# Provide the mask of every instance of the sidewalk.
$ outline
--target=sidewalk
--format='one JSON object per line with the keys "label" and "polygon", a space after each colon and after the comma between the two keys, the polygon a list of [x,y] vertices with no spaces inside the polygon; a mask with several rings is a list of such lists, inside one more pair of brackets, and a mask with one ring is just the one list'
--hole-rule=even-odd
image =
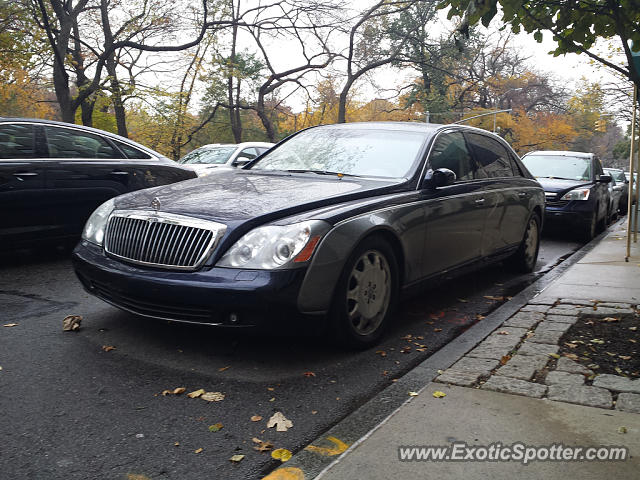
{"label": "sidewalk", "polygon": [[[640,326],[637,308],[640,303],[640,244],[632,244],[632,257],[625,263],[625,225],[617,224],[598,245],[481,342],[412,398],[335,460],[317,478],[322,480],[416,478],[424,479],[463,478],[549,478],[563,476],[567,478],[598,479],[609,477],[627,479],[640,478],[640,379],[632,380],[623,375],[601,374],[577,362],[577,357],[562,351],[560,343],[562,335],[582,322],[631,322]],[[504,446],[518,442],[537,447],[559,444],[579,447],[626,446],[630,457],[624,461],[534,461],[526,466],[520,462],[470,461],[399,461],[399,446],[448,446],[455,442],[464,442],[469,446],[488,446],[497,442]]]}

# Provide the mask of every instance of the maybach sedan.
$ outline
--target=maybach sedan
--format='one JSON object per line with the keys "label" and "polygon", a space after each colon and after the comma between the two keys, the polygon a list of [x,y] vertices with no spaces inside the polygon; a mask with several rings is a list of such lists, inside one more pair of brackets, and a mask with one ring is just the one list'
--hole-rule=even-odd
{"label": "maybach sedan", "polygon": [[82,240],[72,255],[77,275],[88,292],[117,307],[139,315],[161,319],[231,327],[269,326],[286,311],[302,325],[325,324],[335,341],[361,349],[377,343],[393,317],[393,310],[401,293],[418,290],[433,280],[501,260],[522,271],[532,271],[536,263],[544,206],[544,192],[508,144],[493,134],[466,126],[407,123],[354,123],[315,127],[294,134],[244,168],[117,197],[100,206],[86,224]]}

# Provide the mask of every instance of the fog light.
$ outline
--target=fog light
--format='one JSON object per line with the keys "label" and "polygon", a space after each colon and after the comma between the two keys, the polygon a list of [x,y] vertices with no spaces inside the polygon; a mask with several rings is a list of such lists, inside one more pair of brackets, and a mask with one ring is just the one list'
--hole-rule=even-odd
{"label": "fog light", "polygon": [[239,321],[239,317],[236,313],[232,313],[229,315],[229,319],[230,323],[236,323]]}

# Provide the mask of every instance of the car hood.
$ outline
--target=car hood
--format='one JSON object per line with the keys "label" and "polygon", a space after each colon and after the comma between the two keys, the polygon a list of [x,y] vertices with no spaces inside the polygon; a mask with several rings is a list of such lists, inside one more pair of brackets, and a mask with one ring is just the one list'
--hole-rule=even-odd
{"label": "car hood", "polygon": [[288,174],[280,172],[261,172],[235,169],[229,170],[217,169],[216,174],[154,188],[141,190],[120,196],[116,200],[116,209],[133,209],[150,210],[152,199],[157,198],[160,203],[159,211],[164,212],[191,216],[223,223],[230,227],[252,220],[260,220],[259,223],[299,213],[304,211],[366,196],[389,193],[390,187],[399,186],[399,181],[383,181],[344,177],[324,176],[313,174]]}
{"label": "car hood", "polygon": [[575,188],[582,186],[588,185],[592,185],[593,182],[581,180],[576,180],[560,179],[552,178],[536,177],[536,180],[540,183],[543,188],[545,192],[557,193],[558,194],[563,194]]}

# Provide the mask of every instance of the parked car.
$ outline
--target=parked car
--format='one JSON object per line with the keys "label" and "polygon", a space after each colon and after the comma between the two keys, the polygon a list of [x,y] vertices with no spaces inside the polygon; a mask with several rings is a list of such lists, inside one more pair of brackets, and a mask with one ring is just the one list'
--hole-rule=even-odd
{"label": "parked car", "polygon": [[179,163],[192,169],[200,176],[206,175],[219,168],[231,168],[243,166],[271,148],[275,144],[264,142],[244,142],[237,144],[208,144],[198,148],[187,154],[177,161]]}
{"label": "parked car", "polygon": [[545,215],[545,223],[551,227],[561,227],[569,233],[577,233],[585,240],[591,240],[597,232],[605,229],[609,219],[610,199],[608,184],[611,180],[610,175],[605,175],[599,158],[591,153],[564,151],[537,151],[528,153],[522,157],[522,161],[544,188],[546,200]]}
{"label": "parked car", "polygon": [[87,219],[100,204],[117,195],[145,188],[168,184],[195,177],[193,172],[145,147],[122,137],[92,128],[45,120],[0,118],[0,249],[11,249],[38,240],[78,240]]}
{"label": "parked car", "polygon": [[628,194],[629,190],[628,185],[628,180],[627,180],[623,170],[612,168],[604,168],[604,172],[612,177],[611,188],[610,192],[613,197],[617,197],[617,209],[612,210],[612,214],[619,213],[622,215],[626,215],[628,208]]}
{"label": "parked car", "polygon": [[104,203],[88,221],[82,240],[72,255],[76,274],[88,292],[122,309],[147,317],[222,326],[257,326],[280,316],[281,311],[303,314],[307,324],[319,324],[324,316],[335,339],[353,347],[366,347],[380,340],[401,291],[422,287],[431,280],[503,259],[519,270],[532,272],[537,258],[545,194],[506,142],[491,133],[466,126],[391,122],[387,123],[353,123],[315,127],[296,133],[247,166],[171,186],[130,193]]}
{"label": "parked car", "polygon": [[632,196],[632,204],[635,204],[636,192],[636,186],[638,182],[638,176],[636,172],[634,175],[634,179],[632,182],[630,172],[626,171],[624,173],[626,180],[627,178],[628,185],[628,189]]}

